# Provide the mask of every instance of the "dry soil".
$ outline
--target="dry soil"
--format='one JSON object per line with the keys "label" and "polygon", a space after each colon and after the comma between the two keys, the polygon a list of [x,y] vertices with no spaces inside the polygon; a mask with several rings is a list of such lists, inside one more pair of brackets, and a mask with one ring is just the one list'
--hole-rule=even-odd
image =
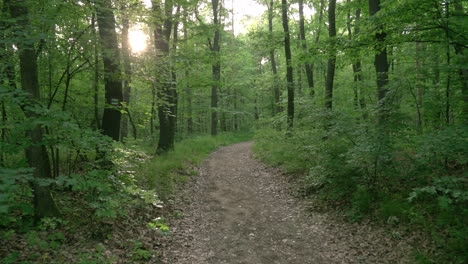
{"label": "dry soil", "polygon": [[252,142],[246,142],[222,148],[211,154],[201,167],[199,175],[192,178],[186,186],[182,200],[175,204],[183,216],[171,221],[172,234],[159,261],[172,264],[219,264],[223,263],[268,264],[291,264],[374,263],[410,263],[408,257],[411,253],[411,249],[406,240],[392,238],[388,231],[381,228],[373,228],[366,224],[349,224],[335,215],[327,213],[309,212],[307,202],[292,195],[285,176],[253,159],[251,150]]}

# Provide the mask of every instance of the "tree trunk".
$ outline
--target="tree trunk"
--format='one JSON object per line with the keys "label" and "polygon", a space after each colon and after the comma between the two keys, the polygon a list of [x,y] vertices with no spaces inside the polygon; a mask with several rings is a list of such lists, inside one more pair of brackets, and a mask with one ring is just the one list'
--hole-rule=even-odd
{"label": "tree trunk", "polygon": [[[5,102],[4,100],[1,100],[0,105],[1,103],[2,121],[1,138],[2,144],[5,144],[7,141],[7,128],[6,130],[7,122],[7,115],[6,111]],[[6,166],[5,165],[5,156],[6,154],[2,151],[0,154],[0,167]]]}
{"label": "tree trunk", "polygon": [[171,71],[168,65],[168,58],[170,50],[169,43],[172,27],[172,0],[168,0],[164,2],[164,15],[161,9],[159,1],[152,0],[152,3],[155,21],[155,25],[154,36],[157,60],[157,73],[158,79],[156,82],[157,93],[160,100],[164,100],[166,103],[159,103],[158,106],[159,130],[160,132],[157,150],[158,155],[174,148],[175,133],[172,116],[175,118],[175,114],[171,105],[174,100]]}
{"label": "tree trunk", "polygon": [[329,31],[330,45],[331,45],[329,54],[327,70],[326,86],[325,91],[325,108],[332,111],[333,91],[333,87],[335,70],[336,58],[336,49],[335,45],[336,29],[335,15],[336,5],[336,0],[330,0],[329,3],[328,13],[329,19]]}
{"label": "tree trunk", "polygon": [[156,120],[156,88],[154,84],[153,84],[151,88],[152,97],[151,110],[150,127],[150,135],[153,135],[155,126],[154,123],[155,118]]}
{"label": "tree trunk", "polygon": [[416,102],[417,122],[417,127],[418,131],[422,132],[422,117],[423,95],[423,87],[421,75],[421,42],[417,41],[416,42],[416,56],[415,60],[416,74],[416,82],[417,98]]}
{"label": "tree trunk", "polygon": [[[192,89],[190,83],[190,77],[189,64],[188,62],[185,66],[185,74],[184,79],[186,80],[185,87],[186,104],[187,120],[187,134],[191,135],[192,133],[193,135],[193,127],[192,106]],[[187,18],[187,11],[184,7],[183,31],[185,43],[186,42],[188,41]]]}
{"label": "tree trunk", "polygon": [[[170,100],[171,98],[170,105],[170,110],[171,114],[169,117],[169,123],[173,140],[175,140],[175,136],[177,129],[178,104],[177,81],[177,73],[175,63],[171,63],[171,81]],[[178,31],[180,11],[180,4],[176,10],[175,21],[173,24],[173,28],[172,33],[173,37],[172,46],[172,52],[175,54],[177,51],[178,35]]]}
{"label": "tree trunk", "polygon": [[287,106],[287,127],[288,131],[292,131],[294,120],[294,87],[293,72],[291,51],[290,42],[290,37],[288,21],[288,7],[287,0],[282,0],[282,21],[284,32],[284,42],[287,70],[286,76],[287,82],[288,103]]}
{"label": "tree trunk", "polygon": [[100,130],[101,128],[99,116],[99,55],[98,57],[99,51],[97,41],[98,38],[95,25],[96,22],[95,13],[93,13],[92,20],[92,24],[93,36],[95,37],[94,52],[94,75],[93,84],[94,92],[93,96],[94,102],[93,108],[94,106],[94,118],[95,126],[96,130]]}
{"label": "tree trunk", "polygon": [[117,35],[115,31],[115,20],[112,8],[111,0],[101,0],[96,3],[97,19],[101,45],[101,50],[104,66],[105,97],[106,103],[102,119],[102,128],[103,134],[108,136],[117,142],[120,138],[120,128],[121,114],[120,110],[122,99],[123,101],[120,62],[120,57],[118,45]]}
{"label": "tree trunk", "polygon": [[[375,41],[376,39],[375,47],[376,55],[375,53],[374,64],[376,71],[376,75],[378,107],[378,120],[379,124],[384,124],[388,117],[389,108],[389,104],[387,96],[388,90],[386,86],[388,83],[388,73],[389,67],[387,59],[387,50],[385,45],[386,33],[384,29],[383,25],[379,25],[377,32],[375,35]],[[370,15],[373,16],[380,10],[380,0],[369,0]]]}
{"label": "tree trunk", "polygon": [[[307,54],[308,51],[305,34],[305,22],[303,9],[304,7],[304,3],[303,5],[304,0],[300,0],[298,1],[299,5],[299,18],[300,36],[300,40],[303,52]],[[304,64],[305,72],[307,79],[308,85],[310,92],[311,95],[314,95],[314,82],[313,75],[312,66],[310,63],[306,62]]]}
{"label": "tree trunk", "polygon": [[131,89],[131,80],[132,76],[131,61],[131,51],[129,45],[129,22],[128,15],[124,13],[122,20],[122,46],[123,66],[124,70],[123,87],[123,97],[124,107],[126,114],[122,116],[121,129],[121,139],[123,142],[128,135],[129,109],[128,111],[130,101]]}
{"label": "tree trunk", "polygon": [[[31,140],[31,145],[26,148],[25,153],[29,167],[34,168],[33,177],[34,175],[34,181],[33,185],[35,218],[38,220],[44,217],[50,217],[57,216],[59,212],[52,197],[49,186],[42,186],[39,181],[52,178],[52,175],[48,153],[43,141],[43,128],[39,125],[35,125],[33,128],[27,131],[27,135]],[[10,3],[10,11],[13,18],[17,19],[18,26],[16,36],[20,40],[16,44],[18,50],[20,66],[20,72],[22,88],[29,96],[29,104],[37,105],[41,97],[38,77],[37,56],[36,52],[34,48],[34,43],[27,39],[22,39],[26,36],[32,35],[34,33],[24,34],[32,29],[29,24],[28,11],[24,0],[12,0]],[[35,119],[39,117],[36,112],[26,109],[25,112],[26,117],[30,119]]]}
{"label": "tree trunk", "polygon": [[[463,111],[462,118],[463,122],[466,123],[468,122],[468,68],[464,62],[467,60],[466,56],[464,52],[466,46],[459,45],[455,45],[455,52],[460,58],[460,64],[458,72],[460,79],[461,83],[462,95],[464,103],[462,111]],[[463,6],[461,1],[455,1],[454,4],[455,10],[460,17],[466,16]]]}
{"label": "tree trunk", "polygon": [[[362,68],[361,64],[360,53],[358,49],[352,56],[352,61],[353,79],[354,83],[353,87],[354,97],[354,105],[357,110],[359,106],[362,112],[363,120],[368,118],[366,107],[366,100],[360,88],[362,87]],[[355,12],[355,17],[354,36],[358,36],[360,29],[357,24],[359,23],[361,13],[361,9],[359,7]],[[353,38],[351,23],[351,19],[350,12],[348,12],[348,19],[347,23],[349,39],[351,41]],[[350,0],[348,0],[349,4]]]}
{"label": "tree trunk", "polygon": [[[276,114],[281,112],[282,110],[280,102],[280,97],[281,93],[279,84],[279,80],[277,72],[277,68],[275,58],[275,49],[271,47],[269,54],[272,72],[273,74],[273,104],[274,102],[273,110],[273,114]],[[268,20],[269,36],[272,41],[273,37],[273,7],[274,1],[270,0],[270,2],[268,6]]]}
{"label": "tree trunk", "polygon": [[213,136],[217,135],[217,126],[218,120],[217,116],[218,98],[217,92],[219,87],[221,70],[220,59],[220,47],[219,43],[220,37],[220,24],[218,16],[220,8],[219,8],[219,0],[212,0],[213,21],[215,27],[213,43],[211,48],[212,54],[214,61],[212,65],[212,70],[213,82],[211,90],[211,135]]}
{"label": "tree trunk", "polygon": [[[320,40],[322,23],[323,18],[324,0],[321,0],[320,2],[319,13],[318,28],[316,33],[315,44],[316,46]],[[313,98],[315,94],[315,90],[311,88],[310,92],[310,96]],[[311,69],[310,70],[313,75],[314,69],[314,65],[312,62],[310,65]]]}

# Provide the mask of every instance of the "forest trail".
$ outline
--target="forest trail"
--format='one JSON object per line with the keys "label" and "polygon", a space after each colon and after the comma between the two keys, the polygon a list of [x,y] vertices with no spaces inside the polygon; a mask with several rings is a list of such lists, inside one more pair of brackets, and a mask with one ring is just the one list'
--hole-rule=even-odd
{"label": "forest trail", "polygon": [[350,224],[324,213],[307,213],[307,203],[291,195],[285,177],[252,158],[251,147],[253,142],[245,142],[222,148],[211,154],[202,166],[200,175],[193,178],[184,191],[180,209],[183,213],[183,217],[175,218],[171,223],[173,234],[162,257],[162,263],[199,264],[207,263],[211,264],[230,263],[262,264],[355,263],[407,263],[406,257],[410,254],[410,248],[404,241],[391,239],[389,234],[382,230],[377,230],[366,225]]}

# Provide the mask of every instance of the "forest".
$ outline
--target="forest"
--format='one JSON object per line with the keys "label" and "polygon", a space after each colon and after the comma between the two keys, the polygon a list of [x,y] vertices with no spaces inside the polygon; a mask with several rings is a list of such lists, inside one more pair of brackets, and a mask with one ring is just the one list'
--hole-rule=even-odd
{"label": "forest", "polygon": [[[173,207],[174,196],[201,175],[198,168],[209,154],[220,147],[253,140],[253,156],[270,167],[278,168],[293,184],[299,199],[312,201],[318,209],[338,213],[346,222],[384,227],[393,241],[414,239],[410,263],[468,263],[468,257],[468,122],[468,2],[460,0],[87,0],[0,0],[0,263],[157,263],[166,242],[149,242],[141,237],[156,236],[165,239],[172,234],[171,219],[181,217]],[[240,10],[260,8],[259,16],[239,17]],[[109,248],[124,248],[118,254]]]}

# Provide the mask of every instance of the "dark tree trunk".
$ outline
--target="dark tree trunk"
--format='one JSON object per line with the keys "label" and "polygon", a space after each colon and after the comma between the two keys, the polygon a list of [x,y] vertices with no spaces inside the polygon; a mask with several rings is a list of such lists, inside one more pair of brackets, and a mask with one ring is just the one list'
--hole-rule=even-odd
{"label": "dark tree trunk", "polygon": [[336,58],[336,49],[335,45],[336,29],[335,13],[336,7],[336,0],[330,0],[329,3],[328,13],[329,19],[329,35],[331,48],[330,46],[329,50],[330,50],[329,54],[327,70],[326,86],[325,91],[325,106],[328,110],[332,110],[333,92],[333,87],[335,70]]}
{"label": "dark tree trunk", "polygon": [[160,133],[158,142],[157,153],[161,154],[174,148],[175,133],[174,124],[175,112],[173,112],[174,95],[171,71],[168,65],[168,58],[170,50],[169,44],[172,28],[172,9],[173,7],[172,0],[168,0],[164,2],[164,15],[158,1],[152,1],[155,23],[154,35],[157,61],[157,67],[158,79],[156,82],[157,94],[160,99],[166,102],[158,104],[159,129]]}
{"label": "dark tree trunk", "polygon": [[[41,180],[52,178],[52,175],[48,153],[43,141],[43,130],[40,125],[36,125],[26,133],[31,140],[31,144],[25,151],[26,158],[30,167],[34,169],[33,175],[35,180],[33,186],[35,216],[36,220],[46,217],[58,216],[59,212],[53,200],[49,186],[44,186],[40,184]],[[40,90],[38,77],[37,56],[36,52],[34,48],[34,43],[29,40],[24,40],[25,32],[31,30],[28,17],[28,10],[24,0],[12,0],[10,3],[10,10],[12,17],[17,19],[18,27],[17,38],[20,39],[16,45],[18,49],[22,89],[29,94],[29,99],[28,104],[39,104],[40,94]],[[39,117],[37,113],[26,108],[25,113],[26,117],[30,119],[35,119]]]}
{"label": "dark tree trunk", "polygon": [[294,121],[294,87],[293,72],[291,51],[290,42],[290,35],[288,21],[288,5],[286,0],[282,0],[282,21],[284,32],[284,42],[287,70],[286,78],[287,80],[288,104],[287,105],[287,125],[288,131],[292,130]]}
{"label": "dark tree trunk", "polygon": [[[382,24],[378,26],[379,29],[375,35],[375,41],[376,39],[375,48],[376,52],[374,60],[374,64],[376,71],[377,92],[378,104],[378,120],[379,124],[383,124],[387,120],[389,103],[387,97],[388,90],[386,86],[388,83],[388,73],[389,67],[387,59],[387,50],[385,45],[386,33]],[[370,15],[373,16],[380,10],[380,0],[369,0]]]}
{"label": "dark tree trunk", "polygon": [[[13,50],[6,45],[8,38],[7,33],[3,32],[0,32],[0,60],[3,64],[2,66],[0,63],[0,85],[5,85],[8,91],[12,91],[16,90],[15,75],[14,63],[12,62],[13,54],[14,56]],[[7,138],[8,131],[7,126],[8,116],[4,97],[0,102],[1,106],[1,118],[2,122],[1,135],[1,142],[6,143],[8,139]],[[8,7],[6,0],[2,7],[1,14],[5,18],[8,14]],[[6,154],[2,151],[0,154],[0,166],[5,166],[5,161]],[[6,28],[8,23],[0,22],[0,28]]]}
{"label": "dark tree trunk", "polygon": [[217,135],[217,126],[218,120],[217,116],[218,98],[217,94],[219,87],[221,70],[220,59],[220,47],[219,43],[220,39],[220,22],[218,17],[219,15],[219,0],[212,0],[212,9],[214,18],[213,22],[215,27],[213,43],[211,47],[212,55],[214,59],[212,66],[212,70],[213,82],[211,90],[211,135]]}
{"label": "dark tree trunk", "polygon": [[[273,104],[274,102],[273,110],[273,114],[276,114],[282,111],[282,109],[280,103],[280,95],[281,93],[279,83],[279,78],[278,78],[276,62],[275,57],[275,49],[271,47],[269,56],[270,58],[271,67],[273,75]],[[269,36],[273,41],[273,7],[274,1],[270,0],[270,2],[268,6],[268,20]]]}
{"label": "dark tree trunk", "polygon": [[[2,112],[1,116],[2,121],[1,138],[2,143],[5,144],[7,141],[7,128],[6,130],[7,124],[7,114],[4,100],[3,100],[0,102],[1,106],[1,112]],[[0,167],[5,166],[5,159],[6,153],[4,153],[3,150],[0,154]]]}
{"label": "dark tree trunk", "polygon": [[[305,34],[305,22],[303,9],[304,7],[304,3],[303,5],[304,0],[300,0],[298,1],[299,5],[299,20],[300,34],[300,38],[302,49],[304,53],[308,52],[308,51]],[[306,62],[304,64],[305,72],[307,79],[309,89],[312,96],[314,95],[314,82],[313,75],[312,66],[310,63]]]}
{"label": "dark tree trunk", "polygon": [[101,52],[103,60],[104,68],[105,96],[106,104],[102,119],[102,128],[103,134],[108,136],[117,142],[120,138],[120,128],[121,114],[120,109],[123,98],[122,91],[122,81],[120,65],[120,57],[117,36],[115,29],[115,20],[112,8],[111,0],[101,0],[96,3],[97,19],[101,45]]}

